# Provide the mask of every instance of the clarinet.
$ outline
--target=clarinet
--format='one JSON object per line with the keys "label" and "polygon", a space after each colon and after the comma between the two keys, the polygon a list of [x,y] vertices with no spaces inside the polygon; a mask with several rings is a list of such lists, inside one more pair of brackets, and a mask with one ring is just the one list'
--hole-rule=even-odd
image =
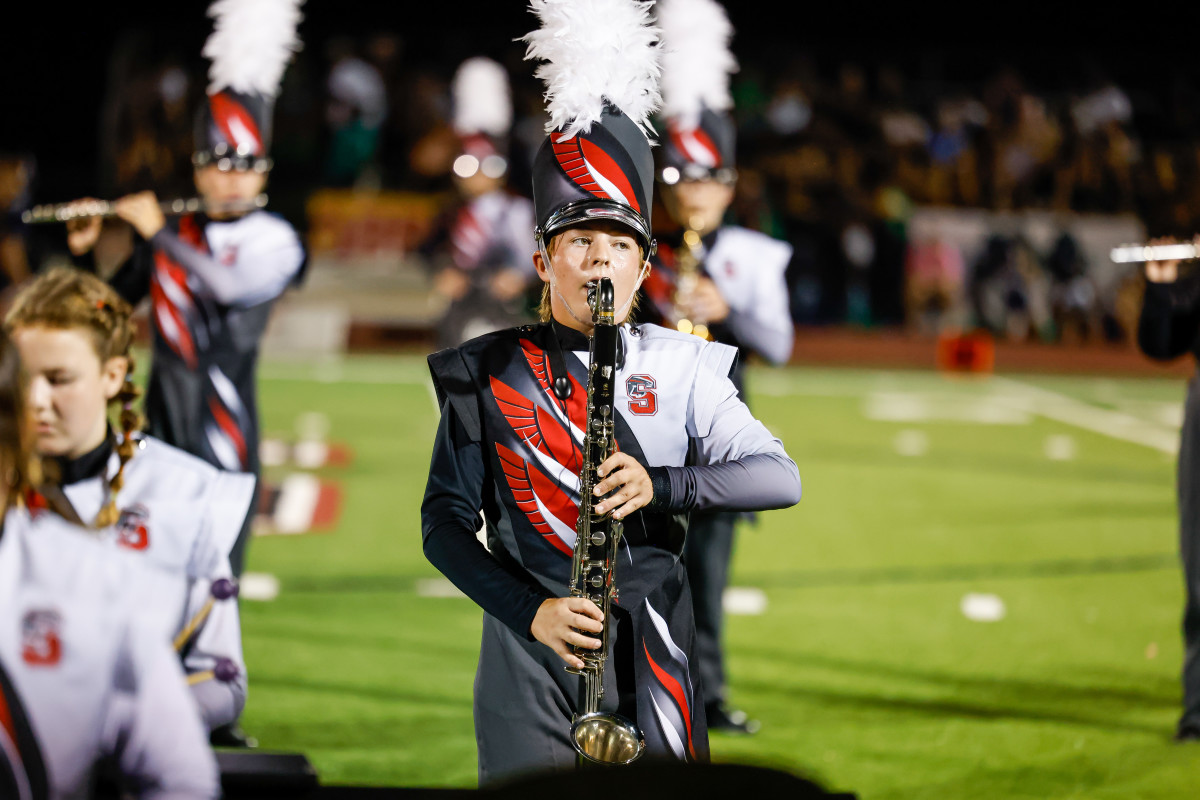
{"label": "clarinet", "polygon": [[614,321],[614,289],[610,279],[602,278],[588,292],[593,314],[593,333],[590,346],[586,415],[582,453],[583,463],[579,477],[581,498],[572,563],[570,596],[591,599],[604,614],[604,630],[598,635],[601,645],[596,649],[574,647],[574,654],[584,662],[583,668],[568,667],[567,671],[582,677],[579,711],[573,718],[570,735],[581,765],[589,762],[606,765],[630,764],[644,751],[644,737],[635,724],[619,715],[600,711],[599,705],[604,693],[602,679],[610,646],[608,629],[612,604],[616,601],[615,568],[623,524],[609,513],[596,515],[593,490],[597,482],[596,468],[615,451],[614,394],[619,327]]}

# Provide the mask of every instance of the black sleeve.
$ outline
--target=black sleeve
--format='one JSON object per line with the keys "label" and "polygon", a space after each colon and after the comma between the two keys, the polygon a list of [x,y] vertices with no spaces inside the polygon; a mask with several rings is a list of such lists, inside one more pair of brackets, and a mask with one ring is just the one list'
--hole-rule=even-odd
{"label": "black sleeve", "polygon": [[[149,294],[154,257],[153,245],[135,236],[135,242],[132,254],[109,278],[108,282],[122,298],[135,307]],[[98,274],[93,250],[82,255],[72,257],[74,265],[82,271]]]}
{"label": "black sleeve", "polygon": [[1200,279],[1196,275],[1171,283],[1157,283],[1147,282],[1138,328],[1138,345],[1146,355],[1156,359],[1169,360],[1184,354],[1197,343],[1197,337],[1200,332]]}
{"label": "black sleeve", "polygon": [[486,471],[481,443],[467,434],[453,403],[445,402],[436,436],[421,514],[424,554],[449,580],[488,613],[503,622],[519,635],[533,642],[530,626],[541,603],[551,597],[536,581],[493,557],[476,537],[481,518]]}

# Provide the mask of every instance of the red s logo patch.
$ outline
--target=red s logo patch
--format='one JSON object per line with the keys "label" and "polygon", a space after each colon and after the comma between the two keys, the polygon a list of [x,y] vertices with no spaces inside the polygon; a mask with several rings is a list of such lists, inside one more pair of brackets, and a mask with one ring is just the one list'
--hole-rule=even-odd
{"label": "red s logo patch", "polygon": [[33,666],[54,666],[60,662],[62,654],[62,646],[59,634],[61,619],[58,613],[52,610],[31,610],[26,613],[22,622],[22,660]]}
{"label": "red s logo patch", "polygon": [[645,416],[654,415],[657,410],[657,400],[656,393],[652,390],[656,388],[656,382],[650,375],[639,374],[628,377],[626,381],[626,391],[629,398],[628,406],[631,413]]}
{"label": "red s logo patch", "polygon": [[116,540],[118,545],[133,550],[146,550],[149,544],[148,525],[149,510],[138,503],[122,512],[116,526]]}

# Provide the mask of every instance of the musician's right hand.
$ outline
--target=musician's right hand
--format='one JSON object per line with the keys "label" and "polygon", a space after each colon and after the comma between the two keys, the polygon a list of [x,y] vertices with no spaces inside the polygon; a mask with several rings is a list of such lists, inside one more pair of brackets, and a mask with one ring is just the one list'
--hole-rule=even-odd
{"label": "musician's right hand", "polygon": [[[87,253],[95,246],[101,232],[103,221],[99,216],[76,217],[67,221],[67,242],[69,250],[73,256],[81,256]],[[75,202],[82,204],[96,204],[101,202],[93,198],[84,198]]]}
{"label": "musician's right hand", "polygon": [[591,600],[583,597],[548,598],[539,607],[531,626],[531,632],[535,639],[551,648],[568,665],[580,669],[585,665],[573,652],[572,645],[594,649],[600,646],[599,639],[580,633],[579,630],[590,631],[598,634],[603,631],[603,614]]}
{"label": "musician's right hand", "polygon": [[166,222],[164,214],[153,191],[145,191],[123,197],[115,201],[113,208],[117,216],[131,224],[143,239],[148,240],[158,233],[164,227]]}

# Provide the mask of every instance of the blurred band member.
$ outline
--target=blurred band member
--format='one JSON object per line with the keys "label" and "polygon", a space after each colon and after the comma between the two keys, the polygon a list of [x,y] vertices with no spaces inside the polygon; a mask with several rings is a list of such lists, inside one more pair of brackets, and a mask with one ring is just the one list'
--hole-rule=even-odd
{"label": "blurred band member", "polygon": [[[248,512],[254,481],[251,475],[221,471],[191,455],[151,437],[140,436],[141,417],[132,406],[140,393],[133,382],[130,347],[134,334],[129,305],[98,277],[72,269],[57,267],[21,289],[5,321],[5,329],[18,348],[30,382],[28,409],[35,425],[35,448],[43,460],[44,482],[37,487],[56,513],[73,523],[97,531],[96,539],[109,548],[127,551],[181,579],[171,597],[157,598],[157,603],[182,605],[170,632],[191,682],[191,691],[206,725],[212,730],[235,722],[243,709],[247,689],[237,605],[228,554]],[[109,425],[108,407],[119,407],[120,432]]]}
{"label": "blurred band member", "polygon": [[4,521],[0,534],[0,797],[18,800],[70,800],[89,796],[97,760],[114,758],[131,797],[177,800],[207,800],[220,796],[217,768],[179,663],[168,642],[162,620],[179,606],[152,600],[155,587],[178,583],[109,549],[46,508],[48,502],[31,488],[38,481],[15,346],[0,332],[0,468],[7,481],[3,491]]}
{"label": "blurred band member", "polygon": [[[729,73],[737,68],[728,46],[733,30],[721,6],[713,0],[660,0],[656,9],[664,40],[663,85],[665,132],[659,152],[658,180],[666,210],[684,232],[661,248],[645,290],[652,301],[642,318],[739,348],[740,357],[731,378],[744,400],[744,363],[752,353],[776,365],[788,361],[794,338],[785,273],[793,248],[762,233],[722,223],[733,197],[736,178],[734,121],[730,115]],[[723,592],[727,586],[737,512],[719,511],[693,514],[683,555],[693,595],[697,632],[697,663],[705,693],[706,715],[710,729],[752,733],[759,726],[743,712],[727,707],[726,676],[721,644]]]}
{"label": "blurred band member", "polygon": [[[301,273],[306,254],[293,227],[282,218],[257,207],[272,163],[268,155],[273,104],[286,61],[299,44],[295,37],[299,0],[226,0],[213,6],[220,10],[215,33],[210,36],[203,53],[212,59],[209,92],[198,113],[193,161],[195,185],[208,210],[167,218],[152,191],[117,200],[116,215],[130,223],[140,239],[131,258],[112,275],[109,282],[134,307],[148,296],[152,302],[153,352],[145,407],[152,436],[195,455],[222,470],[260,474],[259,427],[255,377],[260,344],[273,305]],[[67,242],[74,255],[89,254],[99,235],[99,219],[73,222]],[[236,575],[242,572],[251,514],[229,557]]]}
{"label": "blurred band member", "polygon": [[467,339],[528,320],[525,301],[536,276],[528,255],[533,246],[533,210],[530,201],[505,190],[508,171],[507,153],[512,111],[508,78],[501,64],[479,57],[466,60],[458,69],[452,86],[454,129],[462,148],[451,166],[461,201],[446,221],[446,236],[437,243],[444,264],[434,278],[434,291],[450,302],[438,326],[439,347],[454,346]]}
{"label": "blurred band member", "polygon": [[[1178,461],[1177,495],[1180,521],[1179,535],[1186,596],[1183,623],[1185,658],[1182,672],[1183,710],[1175,735],[1179,741],[1200,741],[1200,378],[1194,376],[1188,384]],[[1138,332],[1138,344],[1145,354],[1158,360],[1170,360],[1189,352],[1200,359],[1200,272],[1193,270],[1182,275],[1177,261],[1146,263],[1146,285]],[[1152,244],[1165,244],[1171,240],[1157,240]],[[1200,236],[1194,243],[1200,247]]]}

